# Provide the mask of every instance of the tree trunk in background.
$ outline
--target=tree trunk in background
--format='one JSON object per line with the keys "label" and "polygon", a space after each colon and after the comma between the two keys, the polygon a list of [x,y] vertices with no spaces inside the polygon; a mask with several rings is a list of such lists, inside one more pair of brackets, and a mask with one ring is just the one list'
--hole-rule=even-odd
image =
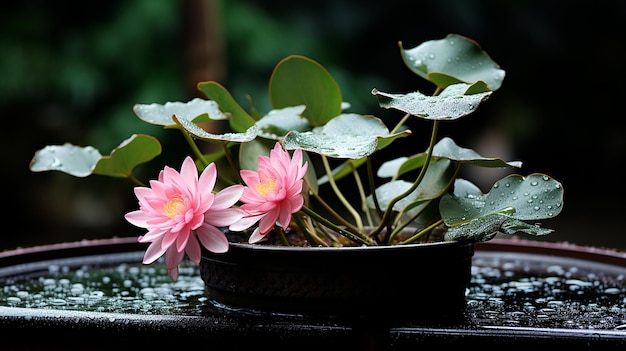
{"label": "tree trunk in background", "polygon": [[225,80],[225,66],[221,20],[222,22],[221,4],[221,0],[188,0],[183,2],[184,10],[183,10],[185,30],[184,29],[187,50],[186,54],[188,94],[192,97],[199,97],[206,98],[197,88],[197,82],[210,80],[221,81]]}

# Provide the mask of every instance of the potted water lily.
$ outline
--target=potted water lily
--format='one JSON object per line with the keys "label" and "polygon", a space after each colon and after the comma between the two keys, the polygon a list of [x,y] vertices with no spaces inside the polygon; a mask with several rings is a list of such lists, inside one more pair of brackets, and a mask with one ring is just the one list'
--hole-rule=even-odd
{"label": "potted water lily", "polygon": [[[409,72],[434,84],[432,95],[419,92],[382,92],[371,86],[367,90],[383,109],[395,110],[401,118],[392,124],[376,116],[377,110],[365,115],[350,112],[349,102],[344,102],[337,82],[321,64],[307,57],[292,54],[276,64],[267,85],[272,110],[264,112],[242,107],[222,84],[211,81],[197,83],[207,99],[134,105],[133,111],[143,121],[181,132],[190,146],[189,155],[177,165],[167,166],[152,180],[139,180],[132,174],[136,166],[150,161],[162,153],[161,144],[155,137],[143,134],[132,135],[106,156],[91,146],[49,145],[36,152],[30,164],[31,171],[61,171],[77,177],[100,175],[132,179],[139,207],[124,216],[130,224],[147,230],[137,240],[148,245],[143,262],[148,265],[163,257],[171,278],[177,280],[179,264],[186,258],[200,264],[209,297],[219,305],[290,311],[387,311],[395,305],[413,313],[425,308],[435,310],[462,305],[469,277],[474,242],[490,240],[499,234],[545,235],[553,231],[542,227],[537,221],[557,216],[563,208],[563,186],[547,174],[512,174],[494,183],[487,193],[458,174],[462,166],[521,169],[521,162],[485,156],[456,144],[451,138],[438,136],[439,125],[469,116],[501,87],[505,73],[474,40],[452,33],[443,39],[427,41],[409,50],[399,44],[401,59]],[[416,147],[376,165],[372,157],[398,140],[413,137],[405,122],[417,118],[431,121],[432,129],[425,148]],[[202,151],[211,143],[210,151]]]}

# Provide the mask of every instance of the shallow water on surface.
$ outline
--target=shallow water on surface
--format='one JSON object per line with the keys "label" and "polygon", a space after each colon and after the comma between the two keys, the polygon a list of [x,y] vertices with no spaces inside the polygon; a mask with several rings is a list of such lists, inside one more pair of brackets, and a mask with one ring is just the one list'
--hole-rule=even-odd
{"label": "shallow water on surface", "polygon": [[[473,260],[471,281],[466,292],[467,305],[465,315],[467,325],[533,327],[581,329],[626,330],[626,268],[558,258],[477,252]],[[129,313],[147,315],[177,315],[202,316],[209,312],[208,305],[198,267],[193,264],[185,264],[180,267],[178,280],[174,282],[170,279],[162,262],[149,265],[142,265],[140,254],[136,261],[100,267],[82,266],[74,269],[63,265],[49,265],[45,271],[13,276],[0,276],[0,306],[45,309]]]}
{"label": "shallow water on surface", "polygon": [[150,265],[132,264],[123,263],[113,267],[95,268],[87,266],[72,270],[65,266],[51,265],[47,274],[25,279],[18,277],[0,279],[2,286],[0,293],[0,306],[48,309],[149,314],[182,314],[198,315],[201,307],[205,303],[204,286],[196,266],[187,264],[180,267],[178,280],[174,282],[168,277],[166,268],[162,263]]}

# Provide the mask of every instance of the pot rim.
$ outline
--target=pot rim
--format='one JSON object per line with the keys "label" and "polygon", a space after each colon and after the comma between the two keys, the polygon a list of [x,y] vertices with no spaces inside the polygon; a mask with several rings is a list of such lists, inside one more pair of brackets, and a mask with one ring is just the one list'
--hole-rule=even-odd
{"label": "pot rim", "polygon": [[[38,260],[46,260],[51,258],[73,256],[85,256],[94,254],[127,252],[144,250],[147,244],[138,243],[137,237],[113,237],[102,239],[92,239],[24,247],[0,251],[0,266],[4,266]],[[553,242],[516,238],[495,238],[488,241],[475,243],[475,251],[500,251],[532,253],[562,256],[626,266],[626,250],[592,246],[586,246],[565,242]],[[387,246],[367,246],[368,250],[376,250],[423,245],[437,246],[448,245],[457,241],[440,242]],[[289,247],[254,245],[239,243],[228,243],[235,248],[241,246],[258,250],[263,250],[281,248],[280,250],[294,250],[295,247]],[[299,249],[306,251],[318,251],[322,250],[337,251],[335,247],[308,247]],[[363,246],[357,247],[344,247],[338,248],[344,251],[363,250]]]}

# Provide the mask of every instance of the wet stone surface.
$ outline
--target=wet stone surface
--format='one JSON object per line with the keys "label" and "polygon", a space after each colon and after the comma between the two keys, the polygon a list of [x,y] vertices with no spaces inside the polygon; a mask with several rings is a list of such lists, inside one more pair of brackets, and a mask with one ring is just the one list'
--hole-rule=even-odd
{"label": "wet stone surface", "polygon": [[[464,326],[505,326],[543,328],[626,330],[626,268],[572,259],[524,254],[512,254],[492,252],[477,252],[473,258],[472,279],[466,294],[467,305],[464,315]],[[136,255],[127,257],[125,263],[99,267],[84,266],[76,268],[55,264],[47,266],[45,271],[21,275],[5,276],[0,275],[0,306],[56,310],[127,313],[145,315],[170,315],[205,316],[215,310],[205,296],[204,287],[197,266],[191,264],[180,267],[178,282],[171,281],[163,264],[141,265],[142,252]]]}

